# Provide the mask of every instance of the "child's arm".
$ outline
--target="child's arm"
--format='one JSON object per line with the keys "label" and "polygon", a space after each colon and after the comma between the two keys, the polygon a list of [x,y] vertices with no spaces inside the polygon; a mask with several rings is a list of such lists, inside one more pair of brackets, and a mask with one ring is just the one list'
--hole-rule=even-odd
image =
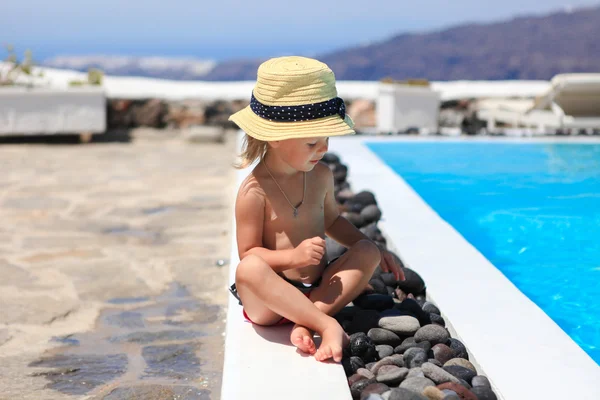
{"label": "child's arm", "polygon": [[[326,172],[327,178],[327,190],[324,207],[325,215],[325,231],[328,236],[342,245],[348,248],[352,247],[359,240],[367,240],[372,241],[344,217],[340,215],[339,210],[334,197],[334,185],[333,174],[328,168]],[[380,248],[381,252],[381,266],[384,272],[393,272],[397,280],[404,280],[404,274],[396,260],[387,250]]]}
{"label": "child's arm", "polygon": [[238,249],[240,260],[250,254],[258,255],[276,272],[305,266],[318,264],[325,252],[325,241],[319,237],[304,240],[297,248],[284,250],[271,250],[264,248],[262,240],[263,232],[265,201],[263,195],[255,189],[240,189],[235,207],[236,221],[236,231]]}

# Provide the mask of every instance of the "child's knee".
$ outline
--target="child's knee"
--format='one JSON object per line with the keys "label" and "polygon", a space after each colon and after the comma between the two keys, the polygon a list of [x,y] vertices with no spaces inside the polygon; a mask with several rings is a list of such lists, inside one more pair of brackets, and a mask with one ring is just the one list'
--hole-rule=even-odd
{"label": "child's knee", "polygon": [[379,248],[371,241],[363,239],[359,241],[353,246],[360,255],[366,258],[370,263],[368,264],[374,263],[373,269],[381,262],[381,252]]}
{"label": "child's knee", "polygon": [[243,258],[239,264],[236,270],[236,275],[235,279],[237,284],[245,284],[250,283],[254,281],[262,279],[263,272],[270,268],[266,262],[260,257],[256,255],[250,254]]}

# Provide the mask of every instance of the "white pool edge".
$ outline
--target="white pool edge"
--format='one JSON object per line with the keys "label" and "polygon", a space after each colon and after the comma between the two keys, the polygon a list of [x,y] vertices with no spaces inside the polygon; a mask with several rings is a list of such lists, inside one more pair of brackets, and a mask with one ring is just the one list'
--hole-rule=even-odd
{"label": "white pool edge", "polygon": [[[380,226],[406,265],[419,273],[426,282],[429,294],[440,308],[460,340],[464,342],[494,386],[498,394],[507,400],[558,399],[600,399],[600,367],[536,305],[524,295],[480,253],[455,230],[435,213],[408,184],[364,145],[364,141],[438,141],[440,138],[390,138],[357,136],[350,138],[331,138],[330,151],[338,154],[349,167],[348,180],[354,192],[369,190],[375,194],[384,216]],[[599,143],[597,138],[579,138],[566,140],[557,138],[542,139],[452,138],[444,141],[476,141],[532,143]]]}
{"label": "white pool edge", "polygon": [[[234,297],[230,295],[226,320],[224,361],[221,394],[221,400],[258,399],[278,399],[295,400],[320,399],[325,397],[329,400],[351,400],[351,395],[342,365],[338,363],[322,363],[315,360],[313,356],[300,355],[288,340],[292,325],[277,327],[262,328],[263,336],[268,331],[269,340],[262,337],[251,323],[244,321],[242,314],[242,308]],[[235,281],[235,272],[240,259],[237,250],[235,219],[232,215],[231,246],[228,286]],[[236,173],[236,183],[232,194],[234,198],[241,183],[253,168],[249,167]],[[238,154],[241,147],[242,135],[238,132],[237,145]]]}

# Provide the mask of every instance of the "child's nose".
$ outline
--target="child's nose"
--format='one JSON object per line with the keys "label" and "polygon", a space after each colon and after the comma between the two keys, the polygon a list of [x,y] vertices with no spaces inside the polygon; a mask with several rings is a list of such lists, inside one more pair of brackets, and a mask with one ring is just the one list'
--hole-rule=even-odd
{"label": "child's nose", "polygon": [[319,153],[321,155],[325,154],[328,150],[328,143],[326,140],[319,148],[318,154]]}

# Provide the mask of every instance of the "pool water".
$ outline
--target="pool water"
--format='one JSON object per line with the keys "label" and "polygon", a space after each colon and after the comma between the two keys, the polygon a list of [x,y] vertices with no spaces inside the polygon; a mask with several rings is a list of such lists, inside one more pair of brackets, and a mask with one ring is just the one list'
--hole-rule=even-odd
{"label": "pool water", "polygon": [[600,144],[540,143],[523,144],[456,142],[439,143],[373,142],[366,145],[409,184],[436,212],[459,232],[527,296],[549,315],[575,342],[600,365]]}

